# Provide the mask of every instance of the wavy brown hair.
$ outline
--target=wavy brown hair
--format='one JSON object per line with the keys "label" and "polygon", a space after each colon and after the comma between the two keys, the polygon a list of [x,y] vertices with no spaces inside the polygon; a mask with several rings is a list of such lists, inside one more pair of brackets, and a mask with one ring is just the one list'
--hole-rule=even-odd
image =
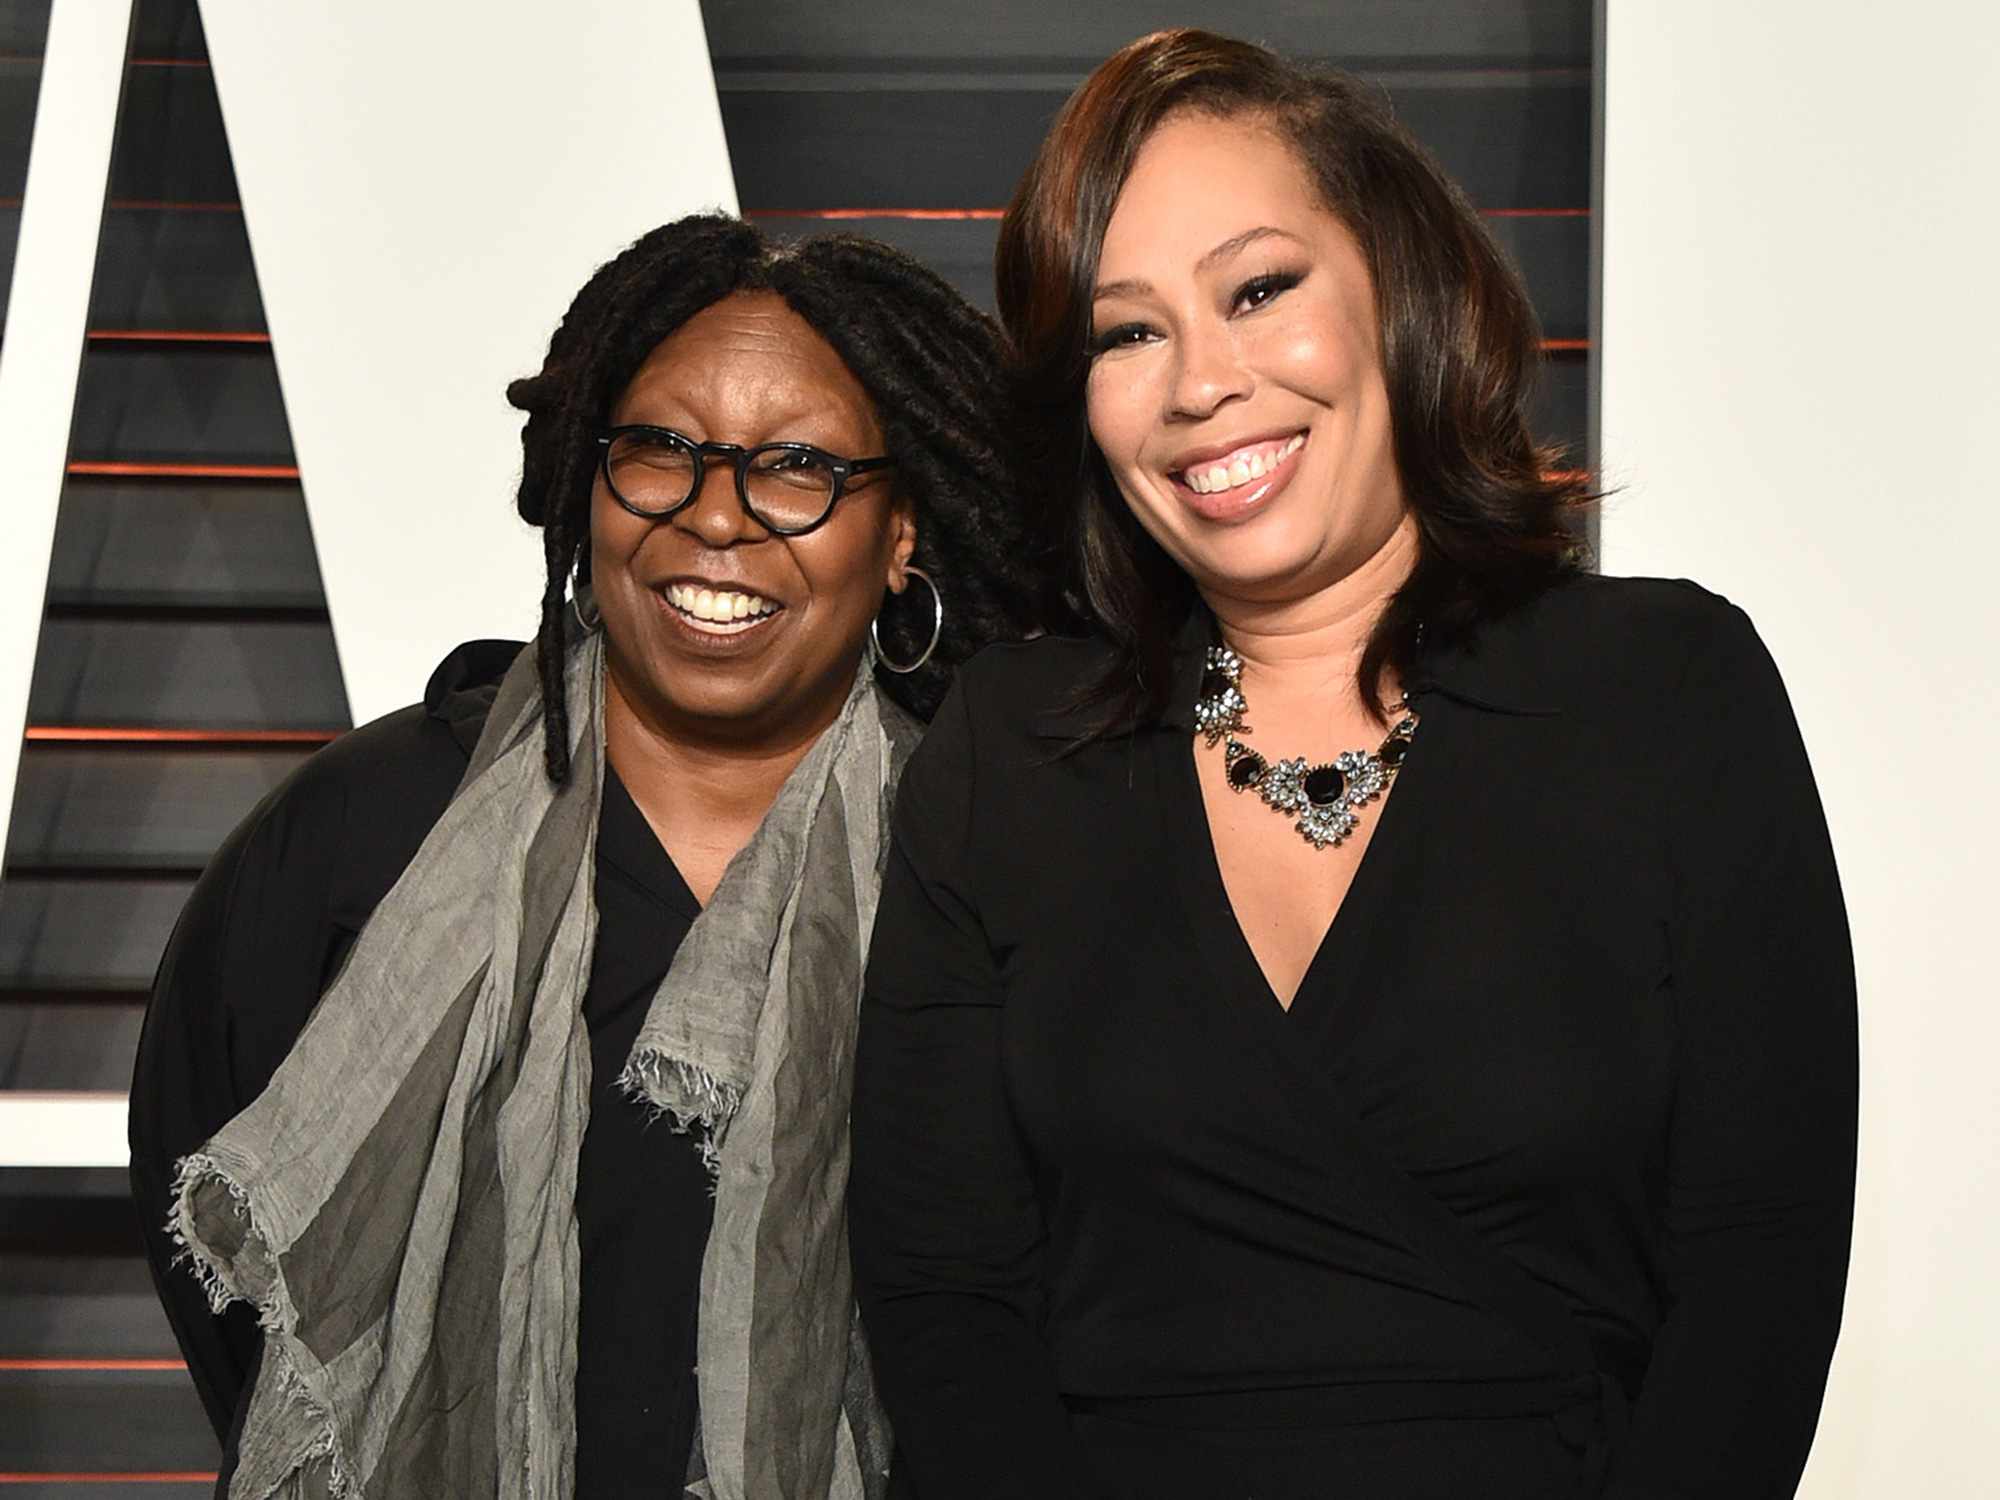
{"label": "wavy brown hair", "polygon": [[996,253],[997,306],[1008,341],[1010,388],[1040,472],[1054,477],[1039,499],[1035,528],[1072,607],[1084,610],[1114,647],[1114,660],[1082,697],[1107,709],[1091,738],[1157,719],[1167,703],[1172,640],[1197,602],[1192,582],[1134,520],[1089,432],[1084,398],[1093,289],[1106,226],[1141,145],[1167,117],[1189,112],[1266,121],[1295,150],[1323,204],[1358,241],[1373,285],[1398,471],[1421,537],[1418,564],[1378,621],[1359,667],[1357,689],[1374,709],[1385,669],[1409,679],[1421,645],[1453,640],[1581,566],[1574,524],[1595,495],[1588,477],[1561,471],[1562,454],[1533,438],[1526,408],[1541,363],[1539,328],[1523,283],[1460,189],[1393,115],[1378,91],[1341,72],[1299,66],[1262,47],[1195,29],[1171,29],[1137,39],[1099,66],[1064,105],[1006,210]]}

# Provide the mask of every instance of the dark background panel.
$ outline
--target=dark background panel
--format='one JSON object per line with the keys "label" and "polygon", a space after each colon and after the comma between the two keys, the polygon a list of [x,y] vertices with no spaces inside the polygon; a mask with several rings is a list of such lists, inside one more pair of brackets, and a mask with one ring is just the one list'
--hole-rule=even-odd
{"label": "dark background panel", "polygon": [[[0,1173],[0,1272],[11,1273],[16,1256],[54,1254],[88,1257],[136,1251],[140,1229],[131,1198],[128,1172],[123,1166],[94,1168],[17,1168]],[[12,1286],[11,1274],[0,1275],[0,1285]]]}
{"label": "dark background panel", "polygon": [[214,1491],[213,1476],[198,1479],[170,1478],[136,1485],[130,1481],[114,1478],[98,1481],[63,1478],[50,1481],[28,1481],[9,1487],[9,1500],[206,1500]]}
{"label": "dark background panel", "polygon": [[1558,215],[1503,215],[1486,217],[1486,227],[1523,275],[1546,337],[1578,341],[1590,336],[1589,277],[1591,250],[1591,218],[1585,213],[1566,213]]}
{"label": "dark background panel", "polygon": [[0,55],[39,57],[43,49],[50,17],[52,0],[8,0],[0,6]]}
{"label": "dark background panel", "polygon": [[[5,1357],[19,1359],[101,1358],[144,1359],[177,1359],[178,1350],[143,1261],[131,1255],[53,1255],[20,1251],[7,1254],[5,1275],[0,1277],[0,1348]],[[18,1500],[19,1491],[10,1489],[9,1500]],[[128,1491],[127,1500],[140,1500]]]}
{"label": "dark background panel", "polygon": [[15,813],[8,834],[7,863],[15,871],[165,870],[196,873],[237,822],[299,766],[310,750],[302,746],[219,750],[168,745],[139,747],[40,743],[27,746],[21,764]]}
{"label": "dark background panel", "polygon": [[70,447],[76,459],[135,461],[197,460],[215,463],[281,465],[291,462],[291,442],[276,370],[268,348],[252,345],[92,344],[83,361]]}
{"label": "dark background panel", "polygon": [[166,607],[299,609],[323,607],[324,597],[302,491],[296,483],[135,480],[83,477],[70,479],[62,496],[50,568],[48,603],[62,608],[154,606]]}
{"label": "dark background panel", "polygon": [[127,69],[124,99],[114,140],[110,195],[113,200],[188,202],[235,202],[239,196],[217,97],[209,67],[137,64]]}
{"label": "dark background panel", "polygon": [[1350,66],[1474,61],[1489,67],[1589,65],[1592,53],[1591,9],[1572,0],[1395,0],[1240,0],[1226,7],[1152,0],[1015,0],[1005,5],[940,4],[934,0],[704,0],[702,10],[718,75],[745,66],[842,64],[876,70],[897,66],[1003,67],[1057,62],[1079,74],[1139,35],[1173,25],[1195,25],[1263,42],[1286,52],[1324,57]]}
{"label": "dark background panel", "polygon": [[130,1083],[143,1010],[137,999],[125,1004],[99,998],[71,1001],[10,999],[0,1003],[0,1090],[25,1089],[68,1091],[124,1091]]}
{"label": "dark background panel", "polygon": [[[0,989],[18,991],[93,990],[138,990],[150,983],[160,955],[193,882],[186,878],[136,879],[52,879],[12,877],[0,885]],[[40,1086],[25,1079],[14,1087]]]}
{"label": "dark background panel", "polygon": [[21,216],[18,204],[0,203],[0,330],[4,329],[4,321],[10,297]]}
{"label": "dark background panel", "polygon": [[195,0],[136,0],[132,23],[131,56],[141,59],[207,59],[206,45]]}
{"label": "dark background panel", "polygon": [[1584,467],[1587,457],[1589,368],[1585,358],[1558,356],[1544,362],[1531,409],[1535,431],[1547,441],[1560,444],[1566,452],[1566,467]]}
{"label": "dark background panel", "polygon": [[[0,1372],[0,1470],[24,1471],[143,1472],[214,1470],[220,1453],[194,1389],[183,1371]],[[124,1485],[128,1499],[144,1486]]]}
{"label": "dark background panel", "polygon": [[113,205],[106,211],[91,295],[90,318],[92,328],[263,331],[265,324],[244,217],[239,208],[199,211]]}
{"label": "dark background panel", "polygon": [[132,726],[221,730],[346,728],[347,713],[344,690],[329,628],[323,623],[50,618],[44,623],[30,695],[30,719],[34,724]]}
{"label": "dark background panel", "polygon": [[29,55],[0,55],[0,198],[18,199],[24,192],[31,145],[33,123],[41,73],[40,40],[38,36]]}
{"label": "dark background panel", "polygon": [[[1074,79],[1022,80],[989,73],[948,74],[921,90],[892,77],[887,86],[845,87],[830,74],[718,74],[719,98],[744,209],[992,208],[1004,206]],[[1547,75],[1434,72],[1393,75],[1382,80],[1400,117],[1481,207],[1489,208],[1575,208],[1589,203],[1590,85],[1587,69]]]}

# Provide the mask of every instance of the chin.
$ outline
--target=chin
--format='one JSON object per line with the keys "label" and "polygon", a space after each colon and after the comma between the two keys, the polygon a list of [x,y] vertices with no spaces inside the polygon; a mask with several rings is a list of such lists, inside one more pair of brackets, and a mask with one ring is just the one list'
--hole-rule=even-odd
{"label": "chin", "polygon": [[1322,533],[1286,523],[1289,518],[1274,515],[1261,519],[1265,524],[1248,524],[1204,539],[1182,550],[1181,565],[1199,585],[1254,597],[1295,585],[1319,571],[1320,560],[1328,555],[1328,538]]}

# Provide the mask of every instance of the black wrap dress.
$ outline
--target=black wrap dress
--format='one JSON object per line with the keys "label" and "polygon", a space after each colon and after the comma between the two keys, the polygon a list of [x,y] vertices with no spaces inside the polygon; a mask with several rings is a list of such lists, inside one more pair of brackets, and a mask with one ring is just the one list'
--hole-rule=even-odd
{"label": "black wrap dress", "polygon": [[1843,908],[1814,782],[1780,680],[1742,612],[1689,584],[1579,578],[1425,662],[1409,687],[1422,723],[1351,888],[1287,1013],[1272,995],[1231,911],[1207,831],[1190,732],[1206,618],[1182,635],[1176,693],[1165,722],[1063,754],[1083,721],[1062,706],[1104,658],[1094,643],[1054,640],[991,649],[964,671],[905,777],[870,966],[857,1066],[850,1220],[864,1314],[899,1445],[898,1490],[928,1500],[1074,1496],[1209,1500],[1765,1497],[1791,1493],[1808,1449],[1840,1316],[1852,1212],[1856,1086],[1855,990]]}

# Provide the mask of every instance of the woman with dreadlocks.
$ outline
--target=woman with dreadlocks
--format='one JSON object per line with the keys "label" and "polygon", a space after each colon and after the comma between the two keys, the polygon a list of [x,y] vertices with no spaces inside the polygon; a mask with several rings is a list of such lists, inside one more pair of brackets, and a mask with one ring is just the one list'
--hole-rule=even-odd
{"label": "woman with dreadlocks", "polygon": [[853,1330],[843,1211],[852,1030],[895,776],[958,663],[984,642],[1032,632],[998,430],[996,335],[988,321],[904,255],[852,237],[774,248],[743,222],[705,215],[657,229],[600,270],[576,297],[539,372],[508,391],[527,416],[519,512],[544,534],[548,573],[534,645],[474,642],[446,658],[419,706],[361,728],[314,757],[233,833],[193,893],[159,971],[132,1090],[133,1173],[159,1289],[225,1453],[220,1490],[230,1495],[660,1495],[842,1498],[880,1493],[888,1455]]}

